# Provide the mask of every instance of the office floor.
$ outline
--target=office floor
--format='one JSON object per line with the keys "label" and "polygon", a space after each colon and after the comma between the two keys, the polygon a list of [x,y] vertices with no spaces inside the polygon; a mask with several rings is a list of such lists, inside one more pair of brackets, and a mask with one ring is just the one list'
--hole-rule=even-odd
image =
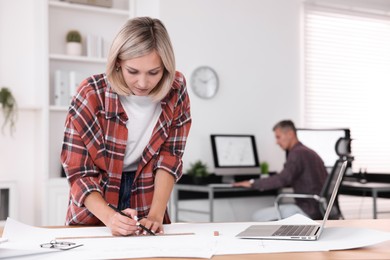
{"label": "office floor", "polygon": [[[357,196],[343,195],[339,195],[339,199],[340,207],[343,213],[345,219],[368,219],[373,218],[373,201],[371,196],[363,197]],[[377,206],[378,212],[383,211],[389,211],[385,213],[378,213],[378,219],[385,218],[390,218],[390,199],[386,198],[377,198]]]}

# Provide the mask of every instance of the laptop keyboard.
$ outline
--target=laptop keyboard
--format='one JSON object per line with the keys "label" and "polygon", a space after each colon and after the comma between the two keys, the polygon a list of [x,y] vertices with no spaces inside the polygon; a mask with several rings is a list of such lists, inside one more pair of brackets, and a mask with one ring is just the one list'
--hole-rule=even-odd
{"label": "laptop keyboard", "polygon": [[318,226],[302,225],[282,225],[281,227],[272,234],[272,236],[309,236],[313,230],[313,229],[317,227]]}

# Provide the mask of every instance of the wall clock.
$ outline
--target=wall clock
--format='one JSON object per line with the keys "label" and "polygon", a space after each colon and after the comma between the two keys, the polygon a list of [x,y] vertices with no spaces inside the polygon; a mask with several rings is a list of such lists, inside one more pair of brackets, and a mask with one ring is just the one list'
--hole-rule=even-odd
{"label": "wall clock", "polygon": [[218,76],[214,69],[208,66],[203,66],[196,68],[193,72],[191,76],[191,85],[192,89],[197,96],[204,99],[209,99],[215,96],[218,90],[219,86],[219,81]]}

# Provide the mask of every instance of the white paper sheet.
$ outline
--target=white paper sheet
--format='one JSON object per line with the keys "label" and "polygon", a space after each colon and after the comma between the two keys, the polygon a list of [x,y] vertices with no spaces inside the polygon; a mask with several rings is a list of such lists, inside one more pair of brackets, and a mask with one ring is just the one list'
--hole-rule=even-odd
{"label": "white paper sheet", "polygon": [[[74,239],[61,239],[61,241],[75,242],[83,244],[83,246],[70,250],[66,251],[55,252],[55,259],[70,259],[74,260],[79,259],[139,258],[146,257],[187,257],[210,258],[213,254],[213,244],[210,244],[210,240],[204,240],[202,236],[188,235],[173,236],[116,237],[104,238]],[[0,245],[0,259],[6,256],[31,255],[22,259],[53,259],[53,253],[49,255],[44,254],[36,255],[40,253],[52,252],[52,249],[44,249],[40,248],[40,244],[47,243],[58,237],[111,236],[111,231],[105,227],[66,228],[39,228],[26,225],[8,217],[3,233],[3,238],[8,238],[8,241]]]}
{"label": "white paper sheet", "polygon": [[[334,227],[326,228],[318,241],[291,241],[257,240],[240,239],[235,236],[251,225],[271,224],[269,222],[265,223],[257,222],[241,222],[237,223],[177,223],[164,226],[166,234],[195,232],[195,235],[166,236],[154,237],[149,236],[141,237],[125,237],[78,239],[67,239],[70,241],[84,244],[84,246],[63,252],[55,253],[55,259],[92,259],[158,257],[187,257],[210,258],[214,255],[285,252],[298,252],[321,251],[347,249],[368,246],[390,240],[390,233],[371,229],[360,228]],[[0,257],[3,249],[18,249],[39,250],[39,243],[45,243],[56,237],[101,236],[108,236],[112,233],[105,227],[68,228],[52,229],[32,227],[8,218],[2,237],[9,238],[8,242],[0,244]],[[274,223],[279,224],[309,224],[315,222],[301,215],[294,216]],[[25,259],[53,259],[53,254],[32,255]],[[220,236],[214,236],[214,231],[218,231]]]}

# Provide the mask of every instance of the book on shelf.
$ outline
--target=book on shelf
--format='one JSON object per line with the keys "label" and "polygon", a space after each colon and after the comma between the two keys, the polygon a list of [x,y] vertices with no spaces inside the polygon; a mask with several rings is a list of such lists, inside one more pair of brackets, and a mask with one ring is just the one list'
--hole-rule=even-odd
{"label": "book on shelf", "polygon": [[84,73],[77,71],[55,70],[54,89],[54,106],[69,106],[73,97],[76,93],[76,90],[79,85],[84,79]]}
{"label": "book on shelf", "polygon": [[69,74],[69,104],[73,97],[76,93],[77,88],[84,79],[84,77],[83,73],[76,71],[70,71]]}
{"label": "book on shelf", "polygon": [[87,52],[87,56],[93,58],[104,58],[105,56],[105,49],[104,38],[101,36],[92,34],[88,34],[87,37],[87,42],[86,46]]}
{"label": "book on shelf", "polygon": [[61,70],[57,70],[55,71],[54,84],[54,105],[57,106],[65,106],[69,105],[69,73],[66,71]]}

